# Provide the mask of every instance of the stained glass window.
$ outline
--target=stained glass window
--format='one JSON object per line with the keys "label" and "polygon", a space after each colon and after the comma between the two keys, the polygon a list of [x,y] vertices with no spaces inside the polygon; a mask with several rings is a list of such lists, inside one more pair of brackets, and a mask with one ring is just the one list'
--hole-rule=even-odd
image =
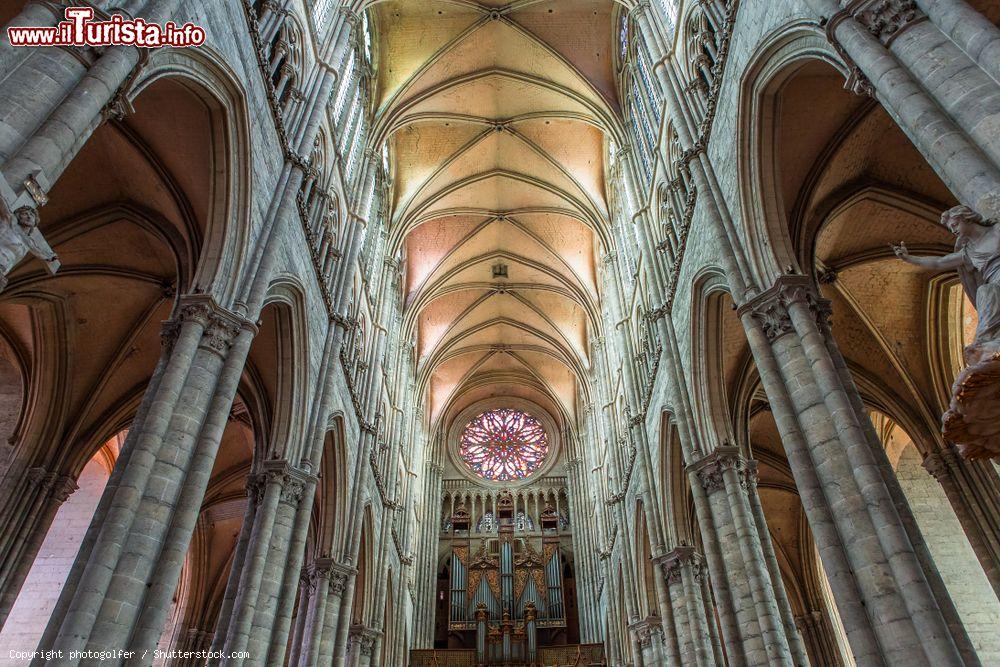
{"label": "stained glass window", "polygon": [[368,20],[367,13],[363,12],[362,15],[362,26],[363,44],[366,63],[371,64],[372,58],[372,38],[369,21]]}
{"label": "stained glass window", "polygon": [[623,62],[628,54],[629,24],[628,14],[623,11],[621,15],[621,22],[619,30],[620,52],[620,57]]}
{"label": "stained glass window", "polygon": [[493,533],[496,527],[495,515],[491,512],[486,512],[480,520],[477,526],[477,532],[484,533]]}
{"label": "stained glass window", "polygon": [[517,410],[502,408],[485,412],[477,416],[465,428],[460,439],[459,455],[472,471],[482,478],[495,481],[510,481],[524,479],[540,467],[548,453],[547,433],[541,423],[531,415]]}
{"label": "stained glass window", "polygon": [[666,32],[669,37],[672,38],[675,28],[678,11],[678,0],[658,0],[664,18],[666,23]]}

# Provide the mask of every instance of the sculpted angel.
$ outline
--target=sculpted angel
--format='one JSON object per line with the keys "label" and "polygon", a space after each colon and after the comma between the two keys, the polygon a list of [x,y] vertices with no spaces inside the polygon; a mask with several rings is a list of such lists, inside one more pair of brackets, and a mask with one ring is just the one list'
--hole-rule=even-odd
{"label": "sculpted angel", "polygon": [[955,252],[941,257],[919,257],[911,255],[903,242],[893,246],[894,253],[901,259],[915,265],[936,270],[951,269],[957,270],[966,293],[976,308],[978,315],[978,324],[973,343],[966,348],[966,362],[971,365],[990,358],[1000,352],[1000,226],[993,220],[987,220],[967,206],[957,206],[943,213],[941,221],[956,237]]}

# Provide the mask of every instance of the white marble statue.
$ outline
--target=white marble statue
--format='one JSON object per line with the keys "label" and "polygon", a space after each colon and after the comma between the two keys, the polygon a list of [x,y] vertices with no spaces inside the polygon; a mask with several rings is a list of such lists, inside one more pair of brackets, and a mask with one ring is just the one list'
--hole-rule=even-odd
{"label": "white marble statue", "polygon": [[904,243],[892,246],[898,257],[914,265],[937,270],[955,269],[971,302],[975,304],[978,315],[978,323],[974,341],[965,348],[964,355],[967,366],[959,372],[954,383],[949,408],[942,416],[942,434],[946,440],[954,443],[961,454],[970,459],[1000,458],[1000,226],[965,206],[957,206],[942,214],[942,222],[956,237],[955,251],[942,257],[917,257],[910,255]]}
{"label": "white marble statue", "polygon": [[910,254],[903,242],[892,247],[899,258],[914,265],[937,270],[953,269],[957,271],[970,301],[975,305],[978,315],[978,323],[974,341],[966,350],[966,362],[971,365],[991,357],[1000,351],[1000,226],[992,220],[987,220],[967,206],[957,206],[943,213],[941,221],[956,237],[955,252],[939,257],[917,257]]}

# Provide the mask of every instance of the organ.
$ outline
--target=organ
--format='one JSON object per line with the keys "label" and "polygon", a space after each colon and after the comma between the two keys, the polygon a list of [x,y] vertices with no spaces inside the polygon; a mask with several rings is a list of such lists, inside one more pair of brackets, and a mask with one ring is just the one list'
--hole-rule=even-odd
{"label": "organ", "polygon": [[483,516],[495,521],[495,535],[493,522],[480,520],[475,531],[471,530],[473,523],[464,505],[458,506],[450,518],[452,530],[448,603],[448,631],[474,634],[478,664],[531,664],[536,661],[540,634],[567,626],[563,560],[564,556],[558,531],[560,516],[549,504],[539,515],[540,531],[528,530],[530,518],[515,510],[514,499],[509,491],[502,491],[497,499],[495,515]]}

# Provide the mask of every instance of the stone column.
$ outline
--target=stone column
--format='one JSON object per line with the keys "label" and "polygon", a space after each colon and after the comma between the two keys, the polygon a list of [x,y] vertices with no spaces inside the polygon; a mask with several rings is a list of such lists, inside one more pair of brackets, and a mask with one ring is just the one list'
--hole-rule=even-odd
{"label": "stone column", "polygon": [[821,611],[814,610],[795,617],[795,622],[804,640],[811,660],[814,665],[826,665],[835,666],[843,664],[843,659],[832,627],[829,618]]}
{"label": "stone column", "polygon": [[942,486],[996,594],[1000,597],[1000,477],[995,466],[989,461],[969,461],[957,455],[951,445],[943,449],[929,453],[924,457],[923,466]]}
{"label": "stone column", "polygon": [[1000,30],[983,15],[977,11],[964,0],[917,0],[916,4],[942,32],[946,35],[985,72],[996,81],[1000,82]]}
{"label": "stone column", "polygon": [[676,664],[684,665],[711,666],[725,664],[721,655],[715,655],[710,624],[715,622],[711,601],[704,598],[702,584],[706,569],[704,559],[692,546],[680,546],[656,559],[669,594],[671,616],[675,624],[679,653]]}
{"label": "stone column", "polygon": [[[594,573],[593,557],[594,551],[589,540],[592,536],[589,527],[583,526],[578,528],[574,525],[571,534],[576,563],[578,605],[580,609],[581,641],[588,643],[595,641],[599,635],[599,620],[596,613],[596,577]],[[585,478],[581,471],[582,458],[574,457],[567,461],[569,487],[575,491],[568,496],[573,518],[585,516],[581,497],[587,497],[586,492]]]}
{"label": "stone column", "polygon": [[[263,494],[250,534],[246,559],[238,580],[232,619],[227,629],[224,647],[226,653],[250,651],[250,664],[258,663],[262,664],[267,660],[274,619],[287,559],[287,545],[295,510],[306,486],[311,480],[309,475],[298,470],[281,460],[267,460],[261,467]],[[229,660],[223,659],[220,664],[230,664]]]}
{"label": "stone column", "polygon": [[303,653],[309,653],[308,643],[314,643],[318,646],[321,635],[312,632],[312,627],[316,614],[317,601],[316,584],[322,583],[312,576],[314,571],[308,567],[303,569],[300,573],[296,608],[288,655],[288,665],[295,666],[303,662]]}
{"label": "stone column", "polygon": [[757,488],[758,477],[756,460],[747,462],[742,481],[747,494],[751,512],[751,518],[755,524],[760,540],[765,565],[772,581],[777,602],[782,621],[796,660],[803,663],[807,662],[808,653],[797,629],[789,599],[783,583],[779,562],[778,562]]}
{"label": "stone column", "polygon": [[666,664],[666,659],[663,652],[664,645],[662,624],[658,617],[651,616],[629,625],[629,632],[635,637],[640,653],[637,657],[644,665],[657,666]]}
{"label": "stone column", "polygon": [[807,276],[781,276],[773,287],[745,303],[739,311],[784,444],[795,480],[856,660],[893,664],[979,664],[938,575],[929,558],[877,437],[830,332],[828,321],[828,302],[819,298]]}
{"label": "stone column", "polygon": [[317,558],[307,569],[303,591],[309,591],[309,600],[304,604],[300,603],[300,617],[296,623],[302,627],[301,632],[297,631],[298,641],[293,638],[292,649],[288,657],[288,665],[315,665],[319,655],[322,640],[326,606],[329,599],[329,592],[333,563],[331,558]]}
{"label": "stone column", "polygon": [[[271,632],[270,646],[267,659],[269,663],[281,664],[286,661],[285,654],[288,649],[288,637],[291,626],[295,596],[296,584],[305,556],[310,521],[313,515],[314,501],[318,478],[306,471],[313,469],[307,460],[303,460],[301,464],[302,469],[300,478],[302,485],[300,496],[292,507],[292,520],[289,527],[289,533],[286,537],[287,545],[284,559],[276,549],[272,561],[276,570],[281,572],[280,585],[276,590],[276,603]],[[318,407],[325,404],[325,398],[320,398],[317,402]],[[325,441],[321,434],[316,439],[320,442]],[[322,452],[322,444],[317,446]],[[326,563],[320,562],[326,568]],[[288,664],[293,664],[289,659]]]}
{"label": "stone column", "polygon": [[725,571],[719,574],[728,578],[734,601],[743,652],[749,664],[781,664],[789,667],[808,664],[804,649],[794,629],[788,630],[783,619],[791,617],[790,610],[783,610],[787,602],[780,579],[774,580],[768,570],[763,542],[768,538],[762,535],[754,518],[748,493],[755,493],[755,488],[747,481],[747,465],[734,447],[721,447],[688,467],[693,484],[700,484],[708,497]]}
{"label": "stone column", "polygon": [[[372,641],[370,663],[377,665],[383,648],[382,638],[386,628],[386,620],[385,615],[387,594],[392,593],[388,589],[388,579],[384,577],[375,577],[375,588],[372,597],[373,601],[371,623],[377,633]],[[382,526],[375,563],[387,563],[387,552],[391,538],[393,509],[389,507],[383,507]],[[402,570],[396,576],[402,577]]]}
{"label": "stone column", "polygon": [[[1000,140],[992,129],[996,124],[1000,91],[997,82],[979,68],[932,24],[912,0],[855,0],[843,8],[834,0],[806,0],[817,15],[825,17],[828,37],[852,71],[848,84],[856,91],[874,95],[954,194],[962,201],[993,216],[1000,212],[997,194],[1000,190]],[[965,94],[976,89],[977,95]]]}
{"label": "stone column", "polygon": [[40,645],[68,652],[75,649],[154,648],[169,610],[184,554],[189,543],[218,445],[236,390],[236,384],[256,329],[252,323],[218,306],[210,295],[183,296],[175,318],[166,327],[165,363],[149,388],[152,396],[132,426],[112,476]]}
{"label": "stone column", "polygon": [[[215,630],[211,645],[211,652],[218,653],[222,650],[225,640],[227,630],[231,621],[240,579],[248,548],[255,515],[258,506],[263,497],[262,479],[257,475],[251,473],[246,482],[247,502],[240,533],[235,546],[222,604],[216,621]],[[208,660],[208,665],[216,665],[220,662],[216,657]]]}
{"label": "stone column", "polygon": [[350,643],[351,618],[353,599],[357,579],[356,572],[347,576],[343,592],[341,596],[341,601],[334,638],[332,663],[333,667],[345,667],[351,663],[347,662],[351,648]]}
{"label": "stone column", "polygon": [[326,665],[335,664],[334,656],[340,623],[345,617],[343,613],[344,606],[343,602],[349,585],[353,587],[353,581],[357,573],[356,569],[340,564],[335,563],[331,567],[328,596],[325,606],[325,611],[322,621],[321,635],[322,639],[319,645],[318,659],[310,658],[311,662],[306,663],[301,666],[315,667],[315,665]]}
{"label": "stone column", "polygon": [[356,638],[357,658],[353,664],[356,667],[372,667],[374,658],[377,650],[377,646],[382,635],[381,631],[375,628],[361,627],[358,631]]}
{"label": "stone column", "polygon": [[[725,566],[708,497],[700,482],[695,479],[690,488],[698,526],[701,533],[705,559],[711,576],[711,584],[727,659],[733,667],[745,664],[735,612],[734,598],[725,571]],[[677,406],[675,414],[680,444],[686,462],[691,463],[705,456],[700,434],[694,425],[693,410],[686,378],[678,358],[678,342],[671,317],[661,317],[660,321],[663,338],[663,352],[665,365],[670,381],[668,385],[672,392],[672,404]]]}
{"label": "stone column", "polygon": [[[852,13],[854,18],[904,67],[914,76],[921,86],[967,136],[996,165],[1000,164],[1000,134],[994,130],[1000,117],[1000,84],[984,71],[956,44],[943,33],[912,0],[897,0],[887,3],[866,2]],[[952,11],[939,8],[938,17],[943,18]],[[884,87],[880,81],[874,88],[879,95]]]}
{"label": "stone column", "polygon": [[424,495],[422,500],[424,510],[420,533],[419,566],[415,572],[418,582],[418,589],[415,612],[418,621],[413,643],[415,648],[432,648],[434,635],[437,574],[437,555],[440,531],[442,510],[441,489],[444,467],[429,460],[424,466],[425,474]]}
{"label": "stone column", "polygon": [[0,627],[4,623],[17,598],[45,537],[59,508],[78,487],[73,477],[49,472],[43,467],[32,467],[21,479],[15,493],[5,505],[2,519],[4,528],[0,540]]}
{"label": "stone column", "polygon": [[[265,471],[274,471],[281,476],[281,488],[272,526],[267,542],[267,552],[263,564],[258,595],[252,604],[253,616],[247,647],[250,653],[249,664],[283,663],[287,639],[288,623],[279,623],[277,616],[283,592],[287,565],[292,562],[291,573],[297,574],[301,553],[291,554],[290,549],[298,546],[292,536],[297,512],[307,486],[315,483],[315,479],[307,473],[282,462],[280,466],[275,462],[267,461]],[[280,656],[271,654],[272,639],[279,648]]]}

